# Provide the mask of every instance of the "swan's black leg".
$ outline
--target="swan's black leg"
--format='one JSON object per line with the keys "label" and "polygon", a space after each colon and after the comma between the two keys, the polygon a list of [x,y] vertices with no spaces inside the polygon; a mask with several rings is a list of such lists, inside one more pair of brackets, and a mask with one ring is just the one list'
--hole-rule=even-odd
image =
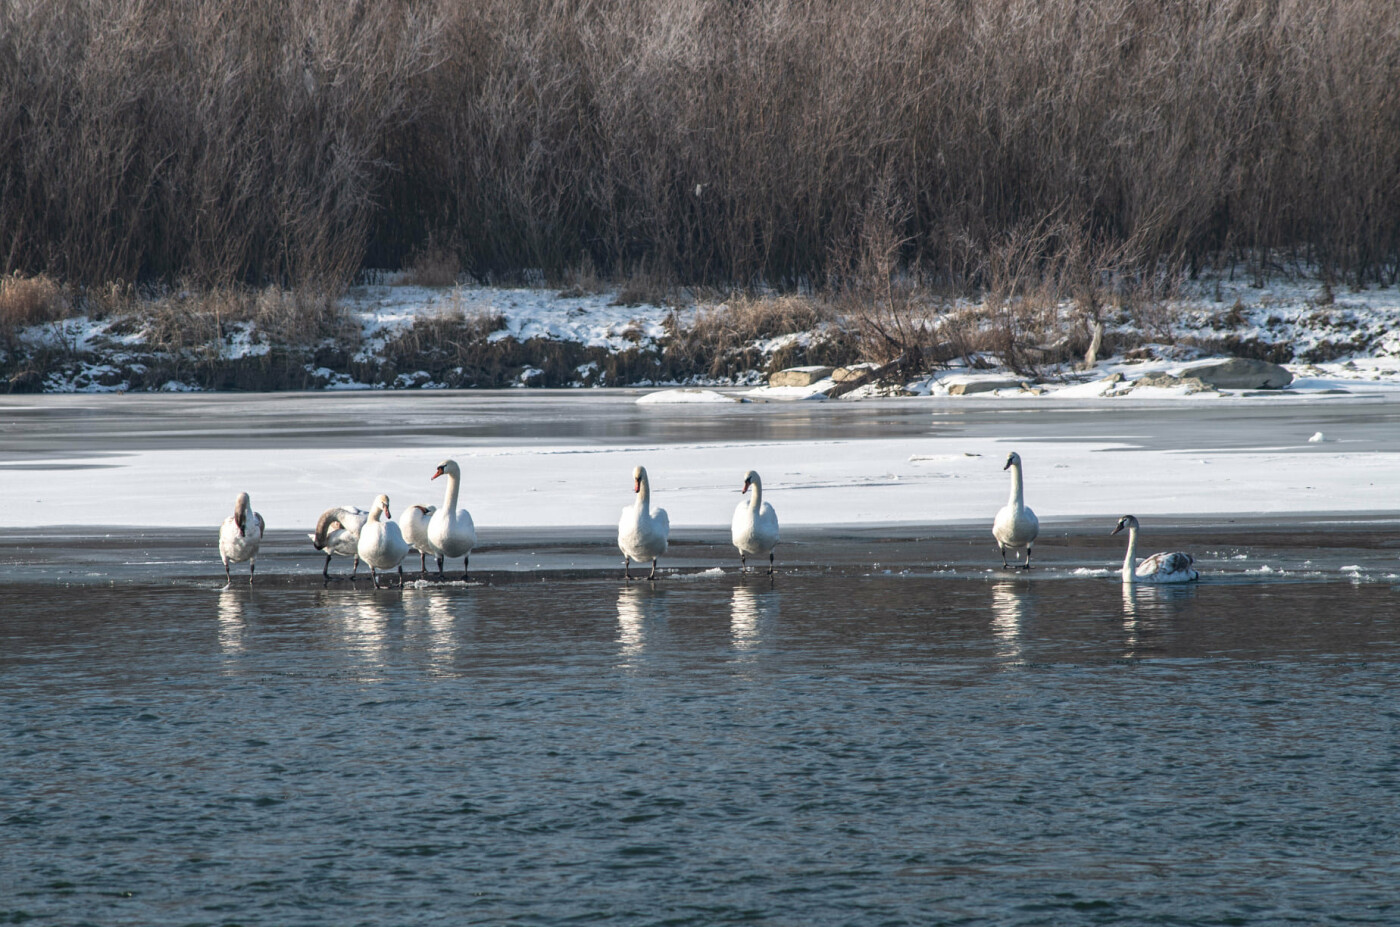
{"label": "swan's black leg", "polygon": [[626,581],[630,581],[632,577],[630,575],[630,558],[624,556],[624,573]]}
{"label": "swan's black leg", "polygon": [[357,554],[354,557],[351,581],[355,581],[357,578],[358,567],[360,560]]}
{"label": "swan's black leg", "polygon": [[464,557],[464,569],[463,580],[468,582],[470,581],[469,570],[469,554]]}
{"label": "swan's black leg", "polygon": [[444,563],[444,558],[439,554],[436,559],[438,574],[437,579],[441,581],[445,580],[443,569]]}
{"label": "swan's black leg", "polygon": [[420,580],[426,580],[427,576],[426,569],[426,553],[420,550]]}
{"label": "swan's black leg", "polygon": [[1004,546],[998,545],[1000,553],[1003,558],[1003,569],[1012,569],[1006,557],[1006,550]]}
{"label": "swan's black leg", "polygon": [[650,573],[647,578],[650,580],[654,580],[656,577],[657,563],[657,559],[653,558],[652,568]]}
{"label": "swan's black leg", "polygon": [[255,570],[255,560],[250,560],[250,579],[249,577],[250,586],[253,582],[253,577]]}
{"label": "swan's black leg", "polygon": [[401,563],[398,568],[398,573],[400,581],[399,586],[402,589],[404,585],[404,575]]}
{"label": "swan's black leg", "polygon": [[746,573],[746,554],[741,552],[741,574]]}
{"label": "swan's black leg", "polygon": [[1031,552],[1032,548],[1028,545],[1026,552],[1026,561],[1024,569],[1028,571],[1031,569]]}
{"label": "swan's black leg", "polygon": [[225,568],[226,576],[226,584],[231,584],[231,575],[229,569],[229,565],[227,560],[224,560],[223,563]]}
{"label": "swan's black leg", "polygon": [[328,569],[332,558],[330,554],[327,553],[325,563],[323,566],[323,577],[326,581],[330,579],[328,572]]}
{"label": "swan's black leg", "polygon": [[774,561],[775,557],[774,553],[770,551],[770,568],[768,572],[770,576],[774,575]]}
{"label": "swan's black leg", "polygon": [[378,589],[379,587],[377,576],[377,570],[371,565],[372,587]]}

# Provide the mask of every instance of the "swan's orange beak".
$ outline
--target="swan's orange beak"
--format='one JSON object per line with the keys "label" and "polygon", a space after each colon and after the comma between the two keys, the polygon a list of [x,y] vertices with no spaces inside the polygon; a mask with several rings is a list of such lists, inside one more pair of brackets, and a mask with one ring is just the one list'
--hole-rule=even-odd
{"label": "swan's orange beak", "polygon": [[443,474],[443,470],[440,466],[435,472],[431,479],[434,480]]}
{"label": "swan's orange beak", "polygon": [[746,480],[741,490],[741,494],[746,493],[748,489],[749,489],[751,485],[751,481]]}
{"label": "swan's orange beak", "polygon": [[640,492],[640,479],[634,479],[634,493]]}

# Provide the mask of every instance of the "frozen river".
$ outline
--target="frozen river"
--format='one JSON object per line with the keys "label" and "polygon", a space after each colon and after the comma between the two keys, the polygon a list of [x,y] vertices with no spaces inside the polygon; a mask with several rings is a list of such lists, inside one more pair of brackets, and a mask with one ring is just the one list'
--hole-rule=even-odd
{"label": "frozen river", "polygon": [[[690,924],[1395,922],[1400,754],[1396,403],[1361,399],[1100,405],[902,401],[832,405],[637,407],[629,394],[9,398],[0,413],[0,922],[35,924]],[[384,490],[407,502],[438,500],[432,467],[449,454],[462,460],[483,546],[471,562],[478,581],[383,590],[322,579],[306,513]],[[629,497],[632,462],[646,463],[676,539],[662,581],[623,583],[611,525]],[[750,465],[788,525],[777,578],[739,577],[722,528]],[[1144,516],[1145,545],[1191,549],[1205,577],[1198,586],[1124,591],[1111,573],[1123,551],[1108,531],[1126,510]],[[1002,461],[1013,447],[1026,459],[1027,498],[1046,522],[1032,574],[1002,572],[988,524],[1007,493]],[[247,489],[273,528],[254,585],[223,586],[213,535],[238,489]]]}

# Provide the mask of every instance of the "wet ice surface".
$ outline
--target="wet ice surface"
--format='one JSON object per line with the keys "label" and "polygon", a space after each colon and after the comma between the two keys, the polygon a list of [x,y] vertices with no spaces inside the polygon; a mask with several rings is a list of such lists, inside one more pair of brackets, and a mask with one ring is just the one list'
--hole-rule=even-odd
{"label": "wet ice surface", "polygon": [[1226,582],[1125,592],[1106,578],[878,572],[853,568],[758,577],[707,574],[653,584],[589,578],[382,590],[298,584],[127,583],[24,588],[23,609],[6,608],[0,640],[0,917],[34,924],[349,923],[851,923],[1154,921],[1166,923],[1393,922],[1396,915],[1397,658],[1396,591],[1388,582]]}
{"label": "wet ice surface", "polygon": [[[319,577],[323,561],[297,527],[273,525],[250,588],[244,566],[227,589],[213,546],[220,509],[205,528],[53,527],[31,523],[0,529],[0,921],[39,924],[652,923],[1230,923],[1395,922],[1400,714],[1396,709],[1400,527],[1394,510],[1245,516],[1207,513],[1233,490],[1189,497],[1176,515],[1143,522],[1143,550],[1189,549],[1205,577],[1199,586],[1123,590],[1114,577],[1124,543],[1107,535],[1124,506],[1105,498],[1101,517],[1056,517],[1047,474],[1027,492],[1046,522],[1030,574],[1003,572],[988,529],[1006,492],[997,460],[982,460],[994,471],[985,524],[803,524],[785,530],[777,578],[740,577],[724,530],[678,529],[658,583],[623,583],[610,527],[518,528],[483,522],[471,583],[419,583],[391,591]],[[507,398],[316,397],[33,405],[6,434],[0,464],[7,499],[26,489],[25,466],[104,465],[101,453],[247,446],[301,453],[383,437],[435,461],[441,444],[553,441],[665,447],[742,440],[777,446],[823,436],[873,447],[891,437],[1018,435],[1041,457],[1063,442],[1118,440],[1128,467],[1181,443],[1222,458],[1287,444],[1320,430],[1386,462],[1399,447],[1392,404],[1169,411],[1147,419],[1110,410],[961,411],[911,405],[637,415],[635,404],[603,396],[581,422],[577,407]]]}

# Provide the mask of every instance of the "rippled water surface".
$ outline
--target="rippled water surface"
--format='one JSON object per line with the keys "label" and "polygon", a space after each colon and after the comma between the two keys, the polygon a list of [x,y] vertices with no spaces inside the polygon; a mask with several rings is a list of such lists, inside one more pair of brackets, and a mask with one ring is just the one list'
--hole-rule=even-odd
{"label": "rippled water surface", "polygon": [[0,923],[67,924],[686,924],[1165,923],[1395,922],[1400,919],[1396,590],[1387,582],[1214,583],[1125,594],[1111,579],[949,578],[816,570],[768,579],[708,575],[629,585],[603,578],[372,591],[343,584],[214,589],[187,583],[8,588],[0,630]]}

